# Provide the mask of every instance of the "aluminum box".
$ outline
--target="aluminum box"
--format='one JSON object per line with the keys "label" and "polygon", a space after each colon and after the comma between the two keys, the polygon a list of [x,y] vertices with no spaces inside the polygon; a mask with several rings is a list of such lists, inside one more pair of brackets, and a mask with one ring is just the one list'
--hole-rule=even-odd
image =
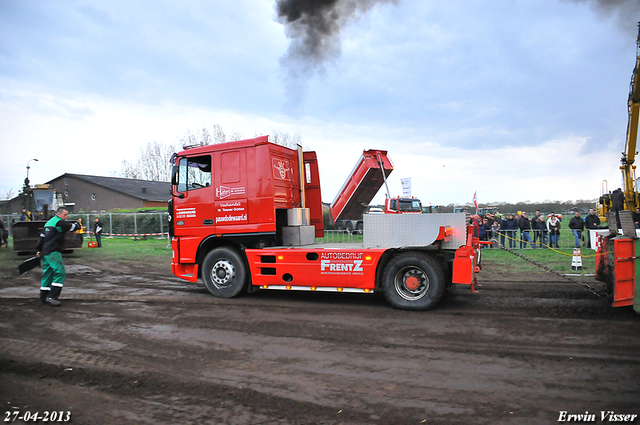
{"label": "aluminum box", "polygon": [[364,230],[363,243],[366,248],[392,248],[426,246],[433,244],[440,232],[441,226],[451,226],[452,233],[449,241],[442,244],[443,249],[456,249],[466,244],[467,230],[466,215],[462,213],[435,213],[433,214],[365,214],[363,218]]}

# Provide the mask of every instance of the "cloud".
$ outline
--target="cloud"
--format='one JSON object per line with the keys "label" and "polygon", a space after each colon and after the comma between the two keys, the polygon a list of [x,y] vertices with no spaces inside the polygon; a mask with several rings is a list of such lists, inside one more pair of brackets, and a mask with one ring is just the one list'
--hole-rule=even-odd
{"label": "cloud", "polygon": [[270,7],[264,2],[254,3],[194,2],[179,8],[172,2],[130,2],[115,0],[107,3],[66,1],[44,3],[26,0],[19,7],[12,1],[4,2],[0,20],[0,34],[3,38],[0,68],[2,75],[30,82],[43,87],[55,87],[57,93],[64,94],[69,91],[94,93],[103,96],[126,98],[145,103],[157,103],[167,101],[205,105],[215,103],[251,112],[253,106],[237,88],[242,87],[253,92],[255,100],[266,101],[277,93],[277,79],[271,86],[263,85],[266,68],[277,69],[278,36],[284,41],[284,36],[274,31],[278,26],[269,19]]}
{"label": "cloud", "polygon": [[[282,73],[281,60],[293,59],[306,38],[304,27],[295,27],[296,20],[280,24],[274,0],[188,1],[177,7],[172,1],[128,2],[5,0],[0,9],[0,144],[12,157],[0,182],[0,189],[21,186],[26,162],[34,151],[43,157],[31,171],[31,181],[43,182],[65,172],[108,173],[149,141],[172,143],[188,129],[194,131],[217,124],[250,137],[276,130],[302,134],[303,145],[320,153],[325,199],[332,199],[363,148],[388,149],[397,166],[394,176],[415,176],[421,196],[441,203],[466,202],[475,187],[482,199],[505,200],[576,197],[597,197],[600,180],[619,181],[618,165],[626,131],[628,83],[635,62],[636,38],[620,30],[617,11],[607,16],[596,2],[545,0],[533,2],[403,2],[327,0],[313,2],[338,12],[326,40],[307,65],[291,62],[291,76]],[[559,157],[547,156],[546,148],[555,144],[563,149]],[[79,160],[69,161],[59,153],[71,148]],[[299,93],[300,108],[282,108]]]}

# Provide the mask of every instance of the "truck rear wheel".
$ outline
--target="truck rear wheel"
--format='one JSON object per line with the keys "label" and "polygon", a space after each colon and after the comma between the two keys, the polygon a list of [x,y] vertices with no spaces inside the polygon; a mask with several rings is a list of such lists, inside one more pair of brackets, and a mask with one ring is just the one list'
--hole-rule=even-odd
{"label": "truck rear wheel", "polygon": [[353,223],[350,221],[346,221],[345,224],[345,229],[347,233],[351,234],[353,231]]}
{"label": "truck rear wheel", "polygon": [[213,250],[207,254],[202,264],[202,277],[206,287],[211,294],[217,297],[224,298],[231,298],[237,295],[244,289],[246,281],[246,268],[241,256],[236,250],[224,247],[220,247]]}
{"label": "truck rear wheel", "polygon": [[426,310],[435,306],[442,298],[445,292],[444,275],[440,266],[433,257],[417,252],[404,252],[391,259],[383,271],[383,291],[388,302],[397,308],[409,310]]}

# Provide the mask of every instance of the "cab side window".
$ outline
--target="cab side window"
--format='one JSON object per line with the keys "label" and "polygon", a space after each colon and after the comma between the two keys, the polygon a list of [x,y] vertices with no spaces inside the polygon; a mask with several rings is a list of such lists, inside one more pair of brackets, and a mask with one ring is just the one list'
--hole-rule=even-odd
{"label": "cab side window", "polygon": [[178,183],[177,188],[178,192],[183,192],[211,186],[211,156],[200,156],[198,157],[181,158],[179,162]]}

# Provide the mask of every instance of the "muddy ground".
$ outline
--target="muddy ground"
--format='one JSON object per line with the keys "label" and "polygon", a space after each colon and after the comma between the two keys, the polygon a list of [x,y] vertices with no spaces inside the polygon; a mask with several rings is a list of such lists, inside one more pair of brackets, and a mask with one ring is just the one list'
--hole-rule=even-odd
{"label": "muddy ground", "polygon": [[212,298],[200,284],[192,284],[173,277],[168,268],[160,270],[138,269],[129,266],[84,264],[80,257],[66,258],[69,274],[61,297],[62,307],[40,306],[37,299],[41,269],[0,282],[0,400],[4,407],[2,420],[29,412],[70,412],[72,424],[557,424],[561,414],[596,414],[596,423],[603,423],[600,411],[640,414],[640,318],[629,308],[614,309],[581,286],[544,273],[524,276],[492,274],[488,263],[480,279],[483,286],[477,294],[459,286],[437,309],[427,312],[407,312],[393,309],[378,295],[260,292],[229,300]]}

